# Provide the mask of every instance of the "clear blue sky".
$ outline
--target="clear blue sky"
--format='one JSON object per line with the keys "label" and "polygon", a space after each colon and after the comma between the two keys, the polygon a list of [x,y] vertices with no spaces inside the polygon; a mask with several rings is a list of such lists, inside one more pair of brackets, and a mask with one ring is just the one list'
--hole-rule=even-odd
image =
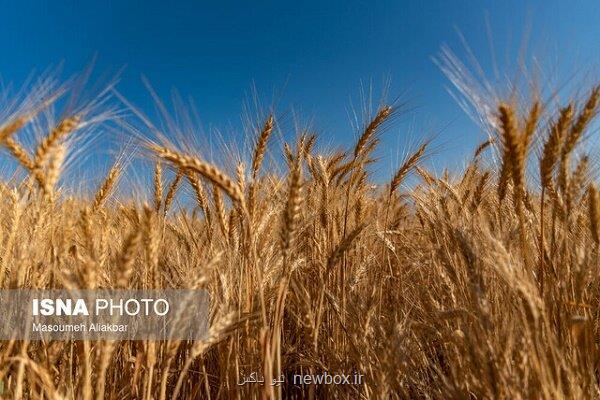
{"label": "clear blue sky", "polygon": [[152,102],[139,77],[145,75],[160,95],[167,99],[173,87],[194,100],[204,125],[222,128],[227,136],[240,125],[242,106],[255,84],[266,105],[270,103],[273,91],[281,93],[278,109],[285,114],[293,107],[304,121],[312,120],[315,128],[336,144],[349,143],[353,138],[348,116],[349,105],[358,103],[360,83],[372,81],[377,88],[388,76],[392,79],[391,96],[403,93],[416,110],[384,138],[385,164],[392,166],[405,139],[410,125],[414,126],[412,137],[433,131],[448,145],[441,148],[435,162],[460,162],[461,155],[475,145],[479,132],[446,92],[447,80],[431,60],[445,43],[464,56],[456,28],[462,32],[485,68],[490,69],[491,60],[485,20],[487,12],[498,64],[514,64],[526,30],[530,28],[529,53],[552,63],[557,60],[562,73],[570,74],[574,65],[592,69],[597,66],[600,53],[600,5],[595,1],[401,1],[258,1],[254,2],[78,1],[34,2],[25,0],[3,4],[0,19],[0,75],[4,81],[19,84],[34,70],[40,71],[64,61],[64,75],[80,70],[97,54],[96,72],[114,72],[125,66],[118,88],[126,97],[146,111],[152,110]]}

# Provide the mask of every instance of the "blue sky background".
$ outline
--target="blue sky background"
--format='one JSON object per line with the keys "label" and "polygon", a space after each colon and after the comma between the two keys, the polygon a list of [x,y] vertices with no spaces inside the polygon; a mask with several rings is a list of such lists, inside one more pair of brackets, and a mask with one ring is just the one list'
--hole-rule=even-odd
{"label": "blue sky background", "polygon": [[[425,134],[436,133],[441,146],[431,161],[434,165],[459,165],[481,137],[480,131],[464,114],[446,90],[449,83],[431,59],[445,43],[462,56],[466,56],[456,30],[461,31],[486,70],[492,75],[492,51],[501,70],[515,65],[521,45],[526,41],[529,55],[538,57],[551,73],[566,77],[575,72],[583,74],[597,69],[600,51],[600,5],[594,1],[412,1],[302,1],[215,2],[115,1],[67,1],[37,2],[25,1],[3,3],[0,20],[0,75],[3,81],[20,85],[32,71],[41,71],[64,61],[64,77],[83,69],[97,54],[96,73],[114,73],[125,66],[118,88],[131,102],[152,115],[152,100],[139,78],[145,75],[161,97],[168,98],[173,87],[193,99],[204,127],[218,127],[227,140],[240,142],[242,104],[250,99],[254,84],[264,105],[277,101],[277,109],[292,129],[290,110],[295,110],[301,121],[312,121],[312,125],[321,135],[321,143],[350,144],[355,140],[348,113],[352,105],[358,106],[361,82],[381,88],[387,77],[391,79],[390,97],[402,94],[414,110],[384,136],[382,174],[394,167],[406,144]],[[487,35],[486,14],[489,22],[493,52]]]}

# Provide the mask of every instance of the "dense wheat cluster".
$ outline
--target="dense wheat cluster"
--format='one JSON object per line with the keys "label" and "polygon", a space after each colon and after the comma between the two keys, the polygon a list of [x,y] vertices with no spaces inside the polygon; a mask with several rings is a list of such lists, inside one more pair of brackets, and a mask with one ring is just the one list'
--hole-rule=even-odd
{"label": "dense wheat cluster", "polygon": [[[65,155],[90,126],[112,116],[94,113],[98,104],[90,104],[54,119],[47,116],[57,96],[37,92],[20,102],[10,102],[1,116],[0,141],[4,157],[18,163],[21,178],[5,179],[0,189],[0,283],[3,288],[160,288],[205,288],[211,295],[210,331],[203,342],[5,341],[0,344],[0,373],[7,399],[169,399],[288,398],[583,399],[600,397],[599,286],[600,199],[589,165],[593,160],[580,151],[598,110],[600,89],[596,86],[581,99],[558,107],[533,100],[525,109],[508,99],[495,105],[492,137],[469,155],[466,171],[436,176],[421,163],[428,153],[428,142],[411,150],[387,184],[376,184],[369,172],[381,132],[398,111],[392,106],[380,106],[348,148],[337,152],[316,152],[317,137],[306,132],[283,146],[287,173],[275,173],[265,161],[276,149],[274,132],[278,127],[276,114],[257,124],[253,147],[239,165],[221,167],[172,143],[140,139],[144,157],[154,165],[151,201],[114,195],[127,166],[121,157],[92,195],[67,195],[59,183]],[[362,385],[293,385],[291,375],[325,373],[362,373]],[[284,374],[284,385],[256,384],[237,385],[241,377],[256,372],[268,382]],[[24,144],[22,130],[33,127],[44,132],[35,143]],[[406,185],[409,176],[418,183]]]}

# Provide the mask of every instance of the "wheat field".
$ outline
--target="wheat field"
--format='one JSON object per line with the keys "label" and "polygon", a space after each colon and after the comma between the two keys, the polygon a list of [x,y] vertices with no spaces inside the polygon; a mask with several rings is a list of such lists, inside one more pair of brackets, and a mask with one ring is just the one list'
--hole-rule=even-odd
{"label": "wheat field", "polygon": [[[593,122],[599,107],[600,87],[589,87],[585,94],[558,104],[534,99],[524,105],[509,98],[494,101],[491,137],[467,155],[466,169],[437,175],[423,165],[430,150],[428,141],[412,148],[387,183],[376,180],[370,170],[381,135],[400,110],[392,104],[379,107],[345,150],[315,149],[318,137],[308,131],[277,147],[278,115],[269,115],[257,123],[251,148],[237,165],[218,165],[180,143],[133,134],[152,181],[145,196],[123,195],[118,189],[128,171],[122,156],[90,192],[69,190],[62,176],[71,157],[82,157],[77,139],[97,123],[121,116],[102,111],[103,101],[93,101],[60,115],[52,105],[64,93],[42,86],[22,97],[3,98],[0,127],[1,162],[16,165],[16,173],[6,176],[0,187],[0,284],[2,288],[203,288],[211,294],[210,333],[201,341],[3,341],[0,345],[0,374],[4,399],[227,399],[231,398],[576,399],[600,398],[600,280],[600,202],[592,168],[595,156],[581,146],[594,133]],[[361,385],[300,385],[292,383],[293,374],[324,374],[362,374]],[[267,381],[284,375],[283,385],[239,384],[240,377],[255,372]],[[24,139],[26,130],[38,132],[34,141]],[[272,157],[281,155],[282,168],[273,167]]]}

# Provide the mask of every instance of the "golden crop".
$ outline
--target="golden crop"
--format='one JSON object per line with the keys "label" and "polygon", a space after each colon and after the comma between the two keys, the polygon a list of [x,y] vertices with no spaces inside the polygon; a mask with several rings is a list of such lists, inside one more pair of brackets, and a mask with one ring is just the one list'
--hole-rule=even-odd
{"label": "golden crop", "polygon": [[[0,188],[0,284],[2,288],[157,288],[206,288],[212,297],[211,330],[204,341],[136,342],[91,341],[51,342],[4,341],[0,345],[0,373],[6,399],[168,399],[287,398],[584,399],[600,397],[599,297],[600,247],[600,203],[587,156],[576,156],[597,112],[600,89],[596,86],[582,101],[566,103],[563,108],[534,101],[525,108],[508,101],[496,103],[494,137],[477,148],[464,172],[437,176],[421,166],[429,150],[426,142],[408,156],[387,185],[374,184],[368,171],[382,129],[398,111],[392,106],[382,106],[365,125],[354,146],[339,152],[315,151],[316,136],[302,133],[295,142],[282,145],[288,172],[276,173],[265,161],[277,152],[274,133],[278,128],[276,115],[267,116],[256,128],[254,146],[245,161],[225,169],[170,143],[139,138],[145,158],[155,164],[151,202],[114,194],[128,164],[120,157],[93,195],[66,196],[59,184],[66,153],[78,144],[73,139],[94,123],[93,109],[84,107],[56,119],[47,117],[56,97],[33,94],[1,116],[0,143],[5,156],[19,163],[23,178],[6,179]],[[363,385],[291,385],[291,375],[324,373],[363,373]],[[241,377],[254,371],[268,382],[284,374],[283,385],[257,384],[237,385]],[[24,145],[20,133],[29,126],[47,133],[33,145]],[[409,174],[419,177],[418,185],[404,185]],[[539,162],[539,175],[527,172]],[[41,121],[55,121],[46,129]]]}

